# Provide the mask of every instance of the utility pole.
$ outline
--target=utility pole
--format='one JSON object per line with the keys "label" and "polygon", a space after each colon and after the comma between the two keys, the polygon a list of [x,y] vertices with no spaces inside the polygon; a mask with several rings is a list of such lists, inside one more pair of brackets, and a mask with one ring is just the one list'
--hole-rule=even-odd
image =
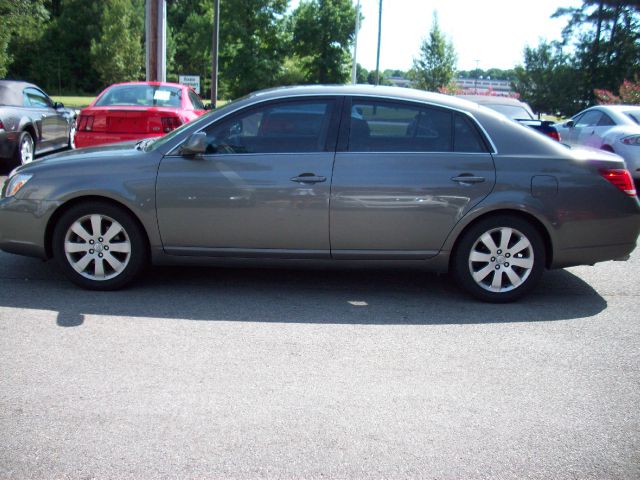
{"label": "utility pole", "polygon": [[356,8],[355,32],[354,41],[353,55],[352,70],[352,84],[357,84],[357,44],[360,20],[360,0],[358,0]]}
{"label": "utility pole", "polygon": [[379,13],[378,36],[377,47],[376,70],[376,85],[379,85],[380,81],[379,61],[380,59],[381,37],[381,32],[382,10],[382,0],[379,0]]}
{"label": "utility pole", "polygon": [[214,22],[213,26],[212,49],[211,95],[211,104],[212,108],[216,108],[218,92],[218,80],[219,34],[220,0],[214,0]]}
{"label": "utility pole", "polygon": [[166,0],[146,0],[145,28],[146,48],[146,81],[166,81]]}

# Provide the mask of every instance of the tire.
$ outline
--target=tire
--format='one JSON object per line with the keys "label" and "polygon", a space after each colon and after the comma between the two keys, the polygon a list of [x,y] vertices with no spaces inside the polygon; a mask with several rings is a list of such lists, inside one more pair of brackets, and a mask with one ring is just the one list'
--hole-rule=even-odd
{"label": "tire", "polygon": [[63,272],[72,282],[81,287],[93,290],[113,290],[121,288],[130,283],[144,268],[148,261],[148,248],[144,231],[135,219],[125,210],[112,204],[100,202],[87,202],[72,207],[61,216],[54,227],[52,244],[53,256]]}
{"label": "tire", "polygon": [[17,148],[15,155],[15,159],[18,165],[23,165],[32,162],[34,158],[35,150],[35,146],[33,138],[28,131],[23,131],[18,138]]}
{"label": "tire", "polygon": [[72,150],[76,148],[75,143],[76,124],[76,120],[74,118],[73,122],[70,127],[69,133],[68,148]]}
{"label": "tire", "polygon": [[458,285],[475,297],[485,302],[504,303],[514,301],[531,291],[539,281],[545,266],[545,247],[540,233],[530,222],[514,216],[502,215],[481,220],[464,232],[455,250],[452,260],[452,273]]}

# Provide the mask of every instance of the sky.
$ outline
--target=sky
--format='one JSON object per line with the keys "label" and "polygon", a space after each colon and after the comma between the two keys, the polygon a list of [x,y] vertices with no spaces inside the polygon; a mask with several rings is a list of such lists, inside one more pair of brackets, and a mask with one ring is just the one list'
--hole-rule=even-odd
{"label": "sky", "polygon": [[[381,70],[390,69],[408,70],[412,65],[412,59],[418,55],[420,43],[428,34],[431,27],[433,10],[437,11],[440,27],[453,43],[458,56],[457,70],[470,70],[478,67],[484,69],[494,68],[509,69],[523,62],[524,45],[537,46],[540,39],[555,40],[561,38],[561,31],[568,19],[550,19],[551,15],[560,7],[578,6],[583,3],[579,0],[383,0],[382,33],[380,64]],[[361,24],[358,40],[357,62],[369,71],[375,69],[377,42],[379,0],[360,0],[362,12],[365,18]],[[292,0],[292,7],[296,6],[300,0]]]}

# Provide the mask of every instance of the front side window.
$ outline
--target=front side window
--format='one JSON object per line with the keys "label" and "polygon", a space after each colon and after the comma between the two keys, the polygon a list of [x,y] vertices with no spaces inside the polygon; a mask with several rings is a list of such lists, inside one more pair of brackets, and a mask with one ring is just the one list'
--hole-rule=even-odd
{"label": "front side window", "polygon": [[199,96],[193,91],[192,90],[188,90],[188,95],[194,109],[197,110],[205,110],[205,107]]}
{"label": "front side window", "polygon": [[600,119],[602,115],[599,111],[593,110],[586,113],[577,120],[575,126],[580,127],[597,126]]}
{"label": "front side window", "polygon": [[42,92],[33,88],[28,88],[24,90],[24,94],[29,103],[28,104],[29,106],[39,108],[48,108],[53,106],[49,98]]}
{"label": "front side window", "polygon": [[310,100],[308,101],[295,101],[272,104],[249,109],[228,119],[215,123],[204,130],[207,135],[207,154],[224,153],[236,154],[249,153],[286,153],[319,152],[325,151],[327,134],[335,103],[329,100]]}

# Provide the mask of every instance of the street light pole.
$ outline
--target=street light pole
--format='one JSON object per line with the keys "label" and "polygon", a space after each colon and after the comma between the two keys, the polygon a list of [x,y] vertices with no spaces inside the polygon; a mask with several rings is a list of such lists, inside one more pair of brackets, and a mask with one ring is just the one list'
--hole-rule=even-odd
{"label": "street light pole", "polygon": [[379,13],[378,36],[377,47],[376,70],[376,85],[379,85],[380,81],[379,61],[380,59],[381,37],[381,32],[382,10],[382,0],[379,0]]}
{"label": "street light pole", "polygon": [[357,44],[359,28],[360,20],[360,0],[358,0],[356,8],[355,32],[354,41],[353,55],[352,70],[352,84],[357,84]]}
{"label": "street light pole", "polygon": [[219,49],[219,27],[220,5],[220,0],[214,0],[214,17],[212,43],[212,52],[211,93],[211,104],[212,108],[216,108],[218,92],[218,75],[219,67],[218,69]]}

